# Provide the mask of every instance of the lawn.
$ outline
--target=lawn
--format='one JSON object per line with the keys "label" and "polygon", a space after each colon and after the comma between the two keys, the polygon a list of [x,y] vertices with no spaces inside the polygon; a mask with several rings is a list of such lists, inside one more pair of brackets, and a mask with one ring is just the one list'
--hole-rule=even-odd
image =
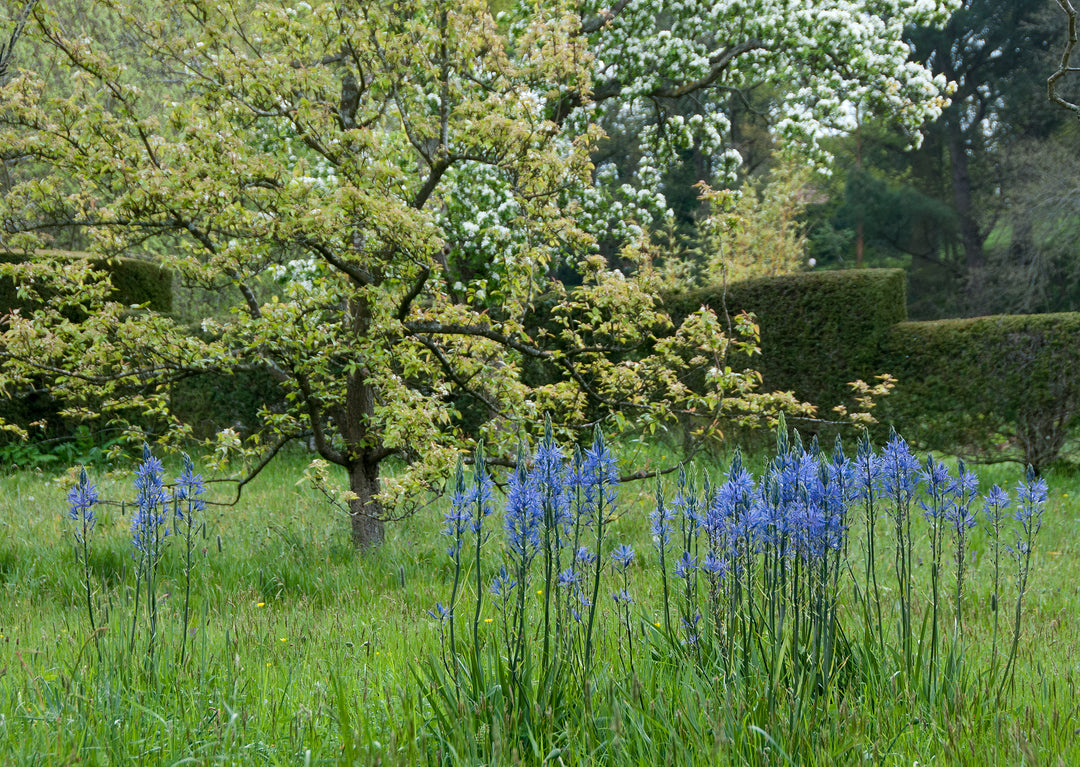
{"label": "lawn", "polygon": [[[300,480],[307,457],[296,452],[271,465],[233,506],[208,505],[195,543],[187,634],[184,642],[185,541],[171,535],[158,569],[156,631],[148,625],[146,587],[130,542],[131,508],[98,505],[88,562],[95,632],[88,617],[86,572],[78,557],[66,498],[74,476],[19,471],[0,477],[0,585],[0,762],[7,764],[387,764],[548,762],[554,764],[1080,764],[1080,656],[1079,475],[1064,469],[1048,472],[1049,498],[1033,555],[1012,685],[1000,686],[1001,661],[1011,639],[1016,567],[1004,556],[997,677],[991,678],[993,568],[983,525],[972,528],[966,551],[962,646],[943,639],[940,677],[903,674],[897,647],[884,642],[880,654],[860,627],[862,519],[852,516],[850,563],[837,582],[839,621],[850,653],[828,681],[811,690],[798,675],[725,672],[722,661],[687,641],[677,619],[679,580],[669,573],[672,633],[665,632],[663,589],[649,516],[655,508],[654,485],[644,481],[622,487],[606,535],[592,660],[555,673],[563,697],[537,694],[529,714],[500,719],[510,709],[505,623],[490,594],[476,614],[468,585],[459,614],[459,645],[478,648],[446,661],[447,623],[435,618],[452,591],[456,569],[443,530],[449,501],[437,500],[412,518],[389,526],[386,546],[360,555],[350,548],[347,520]],[[926,649],[931,582],[926,530],[921,511],[913,515],[914,652]],[[888,638],[898,618],[891,531],[883,522],[877,526],[877,567]],[[102,498],[132,501],[131,472],[90,469]],[[636,557],[626,570],[629,606],[605,596],[622,586],[610,555],[620,543],[632,546]],[[537,661],[543,599],[529,597],[524,623],[531,660]],[[1010,490],[1024,477],[1017,466],[980,467],[981,490],[995,483]],[[943,626],[952,627],[952,557],[942,558]],[[501,540],[486,543],[483,584],[497,571]],[[727,464],[696,467],[721,483]],[[209,500],[229,499],[227,485],[210,484]],[[464,556],[462,584],[472,583],[472,559]],[[166,462],[169,477],[179,474],[179,462]],[[487,523],[494,532],[503,524],[497,513]],[[747,460],[760,471],[767,457]],[[786,644],[775,651],[796,657]]]}

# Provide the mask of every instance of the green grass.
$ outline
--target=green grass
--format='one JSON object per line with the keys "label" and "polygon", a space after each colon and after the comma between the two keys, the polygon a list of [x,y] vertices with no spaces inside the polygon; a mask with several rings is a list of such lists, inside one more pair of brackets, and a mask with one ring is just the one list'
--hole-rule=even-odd
{"label": "green grass", "polygon": [[[440,651],[440,629],[426,611],[448,597],[453,574],[441,531],[443,506],[435,503],[413,519],[388,526],[388,544],[374,554],[358,555],[350,547],[347,520],[297,483],[305,457],[293,454],[268,469],[234,506],[209,508],[195,573],[188,663],[179,664],[183,562],[175,545],[162,562],[163,624],[154,665],[147,665],[145,628],[130,642],[133,570],[127,518],[117,506],[101,510],[91,558],[99,622],[106,625],[95,645],[86,614],[84,589],[67,518],[65,488],[55,476],[21,472],[0,479],[0,764],[34,764],[416,764],[456,760],[433,744],[432,710],[413,671]],[[730,696],[719,683],[668,651],[653,624],[661,619],[660,587],[648,534],[651,486],[624,487],[610,540],[635,545],[635,674],[630,676],[612,615],[605,613],[588,722],[568,721],[546,742],[527,748],[506,735],[470,731],[472,716],[460,711],[459,750],[486,737],[499,745],[486,756],[499,764],[552,755],[552,764],[785,763],[784,754],[798,748],[798,764],[1080,764],[1080,564],[1080,475],[1063,472],[1048,475],[1051,491],[1027,600],[1015,690],[1000,705],[980,676],[989,656],[991,590],[981,535],[975,534],[965,602],[967,675],[948,702],[931,706],[887,678],[854,684],[847,694],[816,702],[811,723],[790,727],[753,696]],[[128,479],[93,477],[106,498],[132,498]],[[1021,475],[1014,467],[983,469],[983,489],[995,482],[1011,488]],[[480,762],[476,751],[461,751],[456,763]],[[928,579],[925,563],[916,570],[920,586]],[[493,637],[497,622],[481,625]]]}

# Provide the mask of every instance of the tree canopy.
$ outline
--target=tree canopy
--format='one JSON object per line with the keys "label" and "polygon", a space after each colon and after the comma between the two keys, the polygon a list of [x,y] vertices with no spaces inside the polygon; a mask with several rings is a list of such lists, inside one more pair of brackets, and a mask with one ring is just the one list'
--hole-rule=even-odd
{"label": "tree canopy", "polygon": [[[715,158],[717,185],[735,162],[722,101],[751,83],[771,82],[780,94],[770,116],[777,132],[814,154],[819,137],[851,124],[853,103],[877,105],[911,132],[946,106],[947,81],[908,59],[904,25],[942,23],[955,5],[951,0],[734,0],[730,2],[522,2],[495,18],[482,0],[304,1],[291,5],[239,0],[161,0],[152,11],[136,0],[103,0],[95,7],[120,34],[106,45],[91,28],[39,5],[24,35],[51,64],[48,72],[23,71],[4,86],[0,108],[0,146],[11,182],[0,202],[4,248],[30,253],[77,229],[100,255],[138,253],[162,262],[187,285],[226,297],[230,308],[193,326],[152,311],[109,303],[100,276],[85,263],[52,264],[38,259],[1,267],[29,294],[48,286],[50,303],[3,318],[0,387],[9,392],[45,378],[72,412],[126,422],[133,412],[158,418],[160,440],[192,436],[169,409],[170,386],[194,376],[261,369],[274,378],[284,396],[261,411],[258,429],[242,441],[227,429],[218,444],[270,457],[290,439],[309,439],[322,458],[349,471],[354,540],[364,545],[381,539],[383,519],[403,510],[417,489],[439,485],[452,458],[479,438],[509,460],[522,433],[534,433],[548,413],[566,438],[600,422],[611,428],[655,428],[690,419],[703,439],[727,420],[800,407],[788,396],[755,392],[756,376],[731,356],[755,351],[754,327],[744,319],[731,326],[703,310],[673,330],[658,297],[646,227],[667,206],[657,179],[680,149],[694,143]],[[640,158],[630,178],[614,178],[592,162],[605,118],[636,126]],[[613,270],[596,252],[599,236],[616,239],[628,269]],[[553,276],[560,265],[571,265],[583,283],[569,288]],[[461,414],[466,404],[482,412],[481,424],[466,429]],[[671,106],[690,96],[699,106],[689,118]],[[391,478],[384,469],[389,458],[401,461]],[[706,387],[687,385],[696,370]]]}
{"label": "tree canopy", "polygon": [[[815,254],[821,262],[847,257],[848,242],[861,231],[870,264],[906,265],[910,271],[909,308],[912,316],[924,319],[1014,312],[1063,311],[1078,308],[1078,265],[1068,241],[1075,238],[1075,217],[1067,202],[1075,177],[1067,158],[1076,154],[1076,129],[1068,114],[1047,101],[1044,84],[1067,43],[1060,15],[1054,5],[1034,0],[1001,3],[990,0],[964,0],[944,27],[911,27],[907,33],[916,59],[957,84],[950,106],[924,129],[924,143],[914,151],[906,151],[903,138],[872,113],[862,121],[858,137],[835,142],[835,180],[846,180],[846,189],[836,188],[831,200],[844,202],[835,207],[830,223],[817,228],[822,235]],[[1073,98],[1075,83],[1058,76],[1058,96]]]}

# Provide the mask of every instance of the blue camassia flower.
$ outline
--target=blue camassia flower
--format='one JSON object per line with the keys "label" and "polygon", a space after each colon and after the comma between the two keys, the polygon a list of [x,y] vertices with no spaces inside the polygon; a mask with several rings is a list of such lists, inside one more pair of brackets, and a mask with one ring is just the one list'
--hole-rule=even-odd
{"label": "blue camassia flower", "polygon": [[964,530],[974,527],[976,523],[976,513],[969,510],[975,500],[978,492],[979,478],[974,472],[967,471],[963,461],[961,460],[958,467],[958,477],[952,484],[953,497],[946,510],[946,519],[958,533]]}
{"label": "blue camassia flower", "polygon": [[723,580],[727,573],[728,565],[726,558],[720,556],[715,552],[710,550],[706,555],[701,565],[701,570],[711,576],[719,580]]}
{"label": "blue camassia flower", "polygon": [[1022,526],[1026,532],[1037,531],[1041,526],[1042,516],[1048,496],[1048,486],[1043,478],[1036,479],[1029,474],[1028,480],[1018,484],[1016,489],[1017,501],[1014,517]]}
{"label": "blue camassia flower", "polygon": [[625,571],[631,563],[635,555],[633,548],[628,545],[624,544],[619,546],[613,551],[611,556],[617,567],[621,571]]}
{"label": "blue camassia flower", "polygon": [[576,560],[587,566],[596,562],[596,556],[587,546],[581,546],[576,553]]}
{"label": "blue camassia flower", "polygon": [[1011,496],[995,483],[984,498],[984,514],[992,529],[998,525],[1003,518],[1005,513],[1011,504]]}
{"label": "blue camassia flower", "polygon": [[69,518],[80,523],[81,528],[76,531],[76,536],[81,542],[84,531],[87,535],[92,531],[96,523],[96,516],[92,508],[99,502],[99,496],[96,486],[90,483],[84,467],[80,472],[80,477],[78,483],[70,489],[68,494],[69,510]]}
{"label": "blue camassia flower", "polygon": [[[200,474],[195,473],[194,465],[190,457],[184,453],[183,458],[183,469],[174,491],[174,497],[177,501],[186,503],[188,514],[194,514],[205,510],[205,502],[201,497],[206,491],[205,482]],[[176,516],[180,519],[185,519],[185,512],[178,502],[175,508]]]}
{"label": "blue camassia flower", "polygon": [[619,479],[615,457],[605,443],[601,432],[597,431],[593,446],[586,450],[581,476],[582,487],[586,507],[591,509],[602,503],[607,510],[615,504]]}
{"label": "blue camassia flower", "polygon": [[451,617],[451,610],[443,606],[440,602],[436,602],[435,611],[427,611],[429,616],[439,621],[443,621],[450,617]]}
{"label": "blue camassia flower", "polygon": [[580,583],[581,575],[574,569],[568,568],[563,570],[558,574],[557,579],[560,586],[569,587],[573,587]]}
{"label": "blue camassia flower", "polygon": [[920,480],[919,475],[919,462],[903,438],[894,432],[882,453],[881,460],[882,468],[880,482],[885,495],[900,504],[906,504],[914,495]]}
{"label": "blue camassia flower", "polygon": [[708,536],[717,545],[722,547],[739,539],[752,539],[755,534],[753,508],[755,504],[756,487],[752,475],[743,468],[737,456],[733,463],[727,479],[717,490],[706,514],[704,525]]}
{"label": "blue camassia flower", "polygon": [[507,491],[504,520],[508,546],[511,552],[524,564],[528,563],[540,545],[540,532],[543,520],[543,512],[540,495],[535,482],[526,472],[523,463],[519,463],[517,469],[510,474]]}
{"label": "blue camassia flower", "polygon": [[650,529],[651,534],[655,541],[658,549],[666,546],[670,542],[671,524],[674,519],[674,511],[669,507],[661,503],[659,503],[650,515],[651,524]]}
{"label": "blue camassia flower", "polygon": [[874,451],[868,437],[865,433],[859,443],[856,456],[853,460],[854,495],[857,500],[865,501],[875,495],[881,484],[882,463],[881,459]]}
{"label": "blue camassia flower", "polygon": [[509,595],[517,584],[516,580],[512,579],[504,565],[493,579],[490,587],[490,591],[494,596],[501,597]]}
{"label": "blue camassia flower", "polygon": [[688,552],[684,551],[680,557],[676,562],[674,568],[674,576],[680,578],[688,578],[692,572],[697,569],[698,565],[697,557],[693,556]]}
{"label": "blue camassia flower", "polygon": [[144,443],[143,450],[143,461],[137,469],[134,484],[137,491],[137,508],[131,526],[131,533],[135,549],[143,554],[153,554],[162,537],[169,535],[169,530],[166,526],[167,519],[163,512],[167,502],[167,495],[164,487],[162,462],[152,454],[148,445]]}

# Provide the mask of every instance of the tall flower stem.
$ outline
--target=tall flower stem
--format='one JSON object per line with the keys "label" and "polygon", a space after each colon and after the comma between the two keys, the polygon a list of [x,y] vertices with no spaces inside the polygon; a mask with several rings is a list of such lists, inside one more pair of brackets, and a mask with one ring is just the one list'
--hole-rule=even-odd
{"label": "tall flower stem", "polygon": [[1017,565],[1017,598],[1015,607],[1013,636],[1007,662],[1003,673],[998,695],[1001,696],[1007,686],[1011,686],[1015,672],[1015,662],[1021,631],[1022,603],[1027,590],[1033,549],[1036,536],[1041,527],[1043,509],[1047,499],[1047,487],[1045,481],[1041,479],[1036,480],[1029,466],[1027,482],[1019,485],[1017,489],[1017,506],[1014,518],[1020,527],[1015,545],[1013,550]]}
{"label": "tall flower stem", "polygon": [[183,630],[181,642],[181,665],[185,663],[190,613],[190,599],[192,575],[194,563],[195,536],[200,528],[195,514],[205,509],[205,503],[201,498],[205,488],[201,475],[195,473],[193,462],[186,453],[183,457],[183,470],[174,493],[174,530],[182,528],[185,541],[185,588],[183,608]]}
{"label": "tall flower stem", "polygon": [[[163,550],[165,538],[170,532],[165,523],[166,494],[163,481],[163,467],[161,461],[153,456],[148,445],[143,443],[143,460],[137,469],[134,484],[137,492],[136,509],[131,528],[132,540],[137,554],[138,566],[135,615],[138,611],[138,586],[140,582],[146,587],[147,612],[149,631],[147,655],[148,664],[152,666],[157,636],[157,603],[156,594],[157,584],[156,573]],[[133,618],[131,642],[134,649],[135,631],[135,622]]]}
{"label": "tall flower stem", "polygon": [[857,480],[864,503],[867,548],[865,586],[866,598],[869,604],[871,597],[880,653],[884,656],[884,637],[880,590],[877,579],[876,564],[876,528],[877,510],[874,506],[878,491],[878,477],[880,466],[871,444],[868,431],[864,431],[857,450],[856,461]]}
{"label": "tall flower stem", "polygon": [[665,636],[672,636],[670,612],[670,599],[666,553],[669,535],[668,516],[665,502],[663,486],[661,480],[657,477],[655,496],[656,502],[652,532],[658,549],[661,581],[662,585]]}
{"label": "tall flower stem", "polygon": [[947,468],[939,462],[935,462],[932,456],[928,456],[924,468],[921,473],[929,498],[928,502],[920,501],[930,528],[931,562],[931,636],[929,685],[933,685],[936,678],[938,664],[940,599],[940,575],[945,521],[948,499],[954,488],[954,484],[948,474]]}
{"label": "tall flower stem", "polygon": [[995,678],[998,661],[998,643],[1000,610],[1000,554],[1001,550],[1000,537],[1002,517],[1011,501],[1008,495],[997,485],[993,485],[985,500],[984,507],[984,515],[989,523],[988,530],[990,537],[991,553],[993,564],[993,588],[991,598],[991,610],[993,614],[992,640],[990,678],[992,685]]}
{"label": "tall flower stem", "polygon": [[[457,649],[455,630],[455,617],[461,582],[462,569],[461,560],[465,522],[463,515],[468,513],[465,507],[466,490],[464,476],[463,463],[459,458],[456,469],[454,486],[455,491],[452,503],[452,512],[447,516],[448,526],[447,533],[453,538],[449,552],[454,562],[454,573],[447,618],[449,624],[450,656],[456,659]],[[458,668],[455,660],[455,678],[457,675]]]}
{"label": "tall flower stem", "polygon": [[80,524],[75,533],[77,545],[76,554],[82,561],[86,602],[91,629],[99,662],[101,658],[101,653],[93,605],[91,580],[90,549],[90,537],[96,521],[93,509],[99,500],[96,487],[90,483],[85,468],[81,468],[79,482],[69,492],[69,517]]}
{"label": "tall flower stem", "polygon": [[472,529],[475,544],[474,557],[476,600],[472,630],[474,675],[473,679],[474,691],[482,689],[483,681],[480,677],[481,670],[479,629],[483,602],[482,547],[484,542],[483,523],[484,519],[490,512],[489,506],[492,488],[492,482],[487,473],[483,450],[483,442],[478,444],[474,457],[474,485],[472,493]]}
{"label": "tall flower stem", "polygon": [[592,643],[598,602],[600,578],[603,565],[602,550],[608,518],[611,512],[610,507],[614,500],[612,488],[618,481],[613,458],[605,445],[602,433],[598,425],[595,431],[593,447],[587,452],[585,468],[588,483],[593,487],[595,494],[595,556],[592,589],[585,637],[583,665],[586,679],[592,658]]}

